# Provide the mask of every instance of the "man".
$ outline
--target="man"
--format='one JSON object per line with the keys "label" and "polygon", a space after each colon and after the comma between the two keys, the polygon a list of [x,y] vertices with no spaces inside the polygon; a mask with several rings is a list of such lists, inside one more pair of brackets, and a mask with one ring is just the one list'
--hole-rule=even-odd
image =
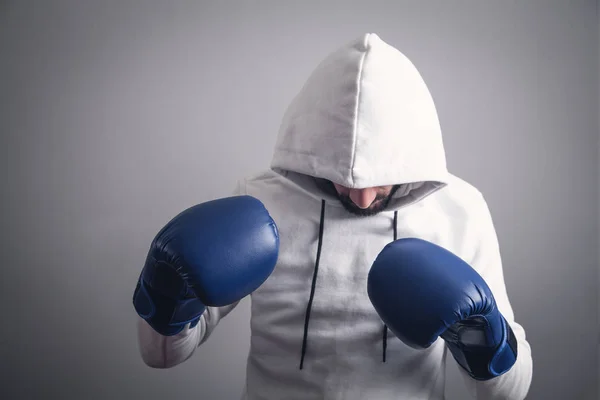
{"label": "man", "polygon": [[497,239],[487,204],[478,190],[447,171],[440,126],[432,97],[416,68],[402,53],[370,33],[333,52],[317,67],[290,106],[283,119],[270,170],[240,181],[234,197],[215,200],[190,208],[174,218],[155,238],[134,294],[134,305],[140,317],[138,328],[142,357],[149,366],[166,369],[185,361],[211,334],[216,326],[246,295],[251,295],[251,344],[243,399],[444,399],[446,352],[456,360],[474,399],[524,399],[532,377],[532,357],[523,327],[515,321],[506,291]]}

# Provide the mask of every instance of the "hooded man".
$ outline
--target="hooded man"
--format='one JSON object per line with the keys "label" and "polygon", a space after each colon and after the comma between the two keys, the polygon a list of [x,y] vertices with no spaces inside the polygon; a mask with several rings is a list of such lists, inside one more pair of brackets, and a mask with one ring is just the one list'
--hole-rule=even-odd
{"label": "hooded man", "polygon": [[474,399],[525,399],[532,377],[532,354],[522,326],[515,321],[505,286],[498,242],[488,207],[480,191],[447,171],[441,131],[434,103],[425,82],[409,59],[374,34],[367,34],[330,54],[314,71],[284,114],[270,169],[240,181],[234,196],[199,204],[179,214],[162,229],[153,242],[134,294],[134,306],[140,316],[138,330],[142,358],[148,366],[167,369],[183,362],[209,337],[219,322],[247,295],[251,296],[251,341],[243,399],[253,400],[336,399],[444,399],[445,363],[448,350],[457,364]]}

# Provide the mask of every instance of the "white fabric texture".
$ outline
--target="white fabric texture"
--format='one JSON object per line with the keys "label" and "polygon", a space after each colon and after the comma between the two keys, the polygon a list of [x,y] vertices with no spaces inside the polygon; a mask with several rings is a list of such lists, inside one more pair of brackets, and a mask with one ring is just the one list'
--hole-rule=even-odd
{"label": "white fabric texture", "polygon": [[[247,380],[242,399],[253,400],[444,399],[446,348],[441,338],[426,350],[411,349],[388,331],[384,360],[384,326],[368,299],[366,285],[368,272],[377,255],[394,237],[417,237],[441,245],[467,261],[489,284],[501,312],[510,324],[518,341],[518,361],[508,373],[486,382],[475,381],[462,371],[462,375],[474,399],[524,399],[532,379],[531,349],[522,326],[516,322],[506,291],[498,242],[489,209],[481,193],[471,185],[447,171],[441,131],[433,99],[420,74],[408,58],[374,34],[367,34],[331,54],[317,67],[285,113],[276,144],[270,170],[242,179],[235,194],[248,194],[262,201],[278,226],[280,237],[280,253],[277,266],[267,281],[251,295],[251,345],[247,365]],[[143,361],[154,368],[168,368],[183,362],[210,336],[215,327],[236,304],[226,307],[208,307],[198,325],[173,337],[162,337],[141,320],[137,323]],[[359,217],[347,212],[338,199],[317,186],[316,177],[354,188],[388,185],[402,185],[386,209],[375,216]],[[318,254],[320,256],[308,322],[306,317]],[[300,366],[305,326],[307,322],[305,351],[302,370]]]}

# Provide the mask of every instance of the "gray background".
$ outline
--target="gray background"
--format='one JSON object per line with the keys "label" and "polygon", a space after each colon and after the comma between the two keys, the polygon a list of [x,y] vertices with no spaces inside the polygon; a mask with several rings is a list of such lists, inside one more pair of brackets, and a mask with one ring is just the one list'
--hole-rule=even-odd
{"label": "gray background", "polygon": [[[291,2],[75,1],[14,1],[0,1],[0,154],[3,201],[2,224],[2,352],[0,397],[7,399],[146,399],[179,398],[237,399],[242,388],[249,337],[247,300],[221,324],[212,338],[187,362],[170,370],[153,370],[143,365],[138,352],[131,296],[151,238],[168,219],[191,204],[229,194],[238,177],[267,167],[283,110],[319,61],[332,50],[365,32],[374,32],[409,56],[421,71],[438,106],[451,171],[474,184],[485,194],[494,216],[503,253],[507,288],[518,320],[524,325],[533,349],[534,377],[529,399],[597,399],[598,361],[598,142],[598,55],[600,35],[596,1],[356,1]],[[454,363],[450,363],[448,399],[466,399]]]}

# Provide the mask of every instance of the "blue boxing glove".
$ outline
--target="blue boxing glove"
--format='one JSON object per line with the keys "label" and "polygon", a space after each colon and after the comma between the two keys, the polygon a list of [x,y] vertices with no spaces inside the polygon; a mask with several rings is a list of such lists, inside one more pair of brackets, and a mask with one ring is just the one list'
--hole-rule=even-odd
{"label": "blue boxing glove", "polygon": [[492,292],[482,277],[462,259],[442,247],[420,239],[406,238],[389,243],[380,253],[373,264],[368,276],[368,295],[374,307],[388,328],[407,345],[413,348],[428,348],[440,337],[444,339],[455,360],[475,380],[488,380],[503,374],[513,366],[517,358],[517,341],[510,326],[497,308]]}
{"label": "blue boxing glove", "polygon": [[192,207],[175,216],[154,238],[134,292],[133,303],[136,312],[157,332],[166,336],[176,335],[189,323],[193,327],[199,320],[207,306],[223,306],[235,303],[256,290],[271,274],[276,264],[279,250],[279,239],[277,227],[262,203],[252,196],[234,196],[206,202]]}

